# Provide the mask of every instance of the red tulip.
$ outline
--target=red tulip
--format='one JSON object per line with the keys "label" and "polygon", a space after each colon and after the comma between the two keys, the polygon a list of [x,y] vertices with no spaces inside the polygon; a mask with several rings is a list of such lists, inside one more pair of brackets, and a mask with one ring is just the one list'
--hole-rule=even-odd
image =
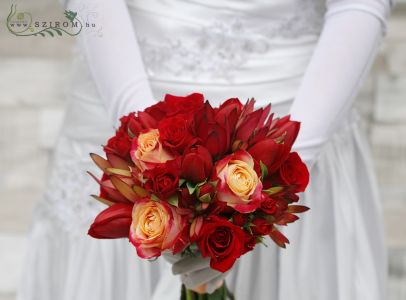
{"label": "red tulip", "polygon": [[290,145],[276,143],[273,139],[266,139],[252,146],[248,151],[251,155],[258,163],[261,162],[267,166],[268,170],[268,174],[271,174],[277,170],[281,164],[285,161],[289,154],[291,147]]}
{"label": "red tulip", "polygon": [[197,145],[186,152],[183,159],[182,164],[182,178],[195,183],[199,183],[207,179],[210,175],[213,167],[212,162],[212,158],[208,150],[204,147],[200,145]]}
{"label": "red tulip", "polygon": [[124,238],[129,236],[129,232],[132,220],[132,212],[133,206],[126,204],[115,204],[110,207],[102,211],[96,218],[90,228],[88,232],[89,235],[95,238],[101,239],[105,239]]}

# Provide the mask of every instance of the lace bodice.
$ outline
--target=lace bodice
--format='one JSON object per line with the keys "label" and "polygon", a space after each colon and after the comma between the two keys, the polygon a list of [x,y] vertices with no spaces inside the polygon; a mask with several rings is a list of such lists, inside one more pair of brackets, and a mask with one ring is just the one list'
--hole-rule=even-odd
{"label": "lace bodice", "polygon": [[[179,80],[187,82],[196,81],[209,82],[213,80],[226,83],[240,82],[247,80],[241,73],[247,74],[246,70],[258,71],[257,61],[261,59],[264,63],[271,64],[276,58],[280,59],[283,54],[290,56],[292,60],[300,60],[308,56],[307,47],[316,40],[322,26],[325,5],[323,0],[243,1],[232,1],[226,0],[218,1],[174,1],[170,2],[156,1],[154,5],[146,1],[139,1],[129,0],[129,5],[146,68],[149,76],[159,80]],[[263,79],[272,75],[268,74],[262,74]]]}

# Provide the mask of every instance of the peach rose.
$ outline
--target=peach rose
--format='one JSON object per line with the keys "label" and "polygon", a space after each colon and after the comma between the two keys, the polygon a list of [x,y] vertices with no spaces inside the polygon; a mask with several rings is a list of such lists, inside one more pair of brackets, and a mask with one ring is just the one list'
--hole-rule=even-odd
{"label": "peach rose", "polygon": [[130,153],[132,159],[137,166],[142,170],[148,169],[152,168],[154,164],[161,163],[165,163],[166,161],[174,159],[170,152],[164,149],[160,140],[160,137],[158,129],[152,129],[148,131],[139,135],[138,138],[133,140],[132,148]]}
{"label": "peach rose", "polygon": [[261,193],[262,187],[262,183],[258,175],[254,169],[254,162],[249,153],[243,150],[240,150],[226,157],[216,164],[216,173],[219,180],[218,187],[218,191],[217,195],[219,200],[227,203],[227,205],[242,213],[248,213],[253,211],[259,207],[262,199]]}
{"label": "peach rose", "polygon": [[173,252],[180,237],[185,224],[184,218],[176,212],[174,207],[163,201],[159,202],[148,199],[144,199],[135,203],[132,214],[132,223],[130,229],[130,240],[135,247],[136,247],[137,253],[141,258],[151,258],[160,256],[162,251],[169,249]]}

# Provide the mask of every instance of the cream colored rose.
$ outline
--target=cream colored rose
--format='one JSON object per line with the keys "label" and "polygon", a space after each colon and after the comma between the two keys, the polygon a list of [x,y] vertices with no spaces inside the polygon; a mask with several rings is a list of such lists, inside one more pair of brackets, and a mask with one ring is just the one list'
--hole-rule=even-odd
{"label": "cream colored rose", "polygon": [[159,142],[159,132],[156,128],[145,133],[139,135],[138,140],[138,151],[145,154],[154,151],[157,146]]}
{"label": "cream colored rose", "polygon": [[239,150],[234,153],[217,162],[215,167],[218,179],[217,194],[219,201],[226,202],[228,206],[232,207],[236,210],[242,213],[248,213],[253,211],[259,207],[262,200],[262,183],[258,175],[254,169],[254,162],[249,153],[243,150]]}
{"label": "cream colored rose", "polygon": [[160,137],[158,129],[153,129],[141,134],[134,140],[130,154],[134,163],[142,169],[142,170],[151,168],[155,164],[159,163],[163,163],[174,158],[172,154],[168,151],[164,149],[160,141]]}
{"label": "cream colored rose", "polygon": [[183,228],[183,220],[180,215],[175,212],[174,208],[169,205],[165,202],[160,202],[149,200],[143,200],[134,204],[132,216],[132,222],[130,230],[130,240],[136,247],[138,255],[143,258],[150,258],[159,256],[163,250],[170,249],[175,245],[177,239]]}
{"label": "cream colored rose", "polygon": [[254,192],[258,184],[259,180],[258,176],[253,168],[246,163],[242,161],[238,160],[234,160],[229,162],[226,172],[227,172],[226,179],[227,184],[234,194],[244,199],[249,199]]}
{"label": "cream colored rose", "polygon": [[165,227],[168,222],[170,218],[169,214],[163,206],[157,202],[150,201],[144,205],[140,205],[135,208],[133,214],[133,226],[135,229],[135,234],[139,237],[151,242],[150,245],[155,246],[153,245],[159,246],[165,233]]}

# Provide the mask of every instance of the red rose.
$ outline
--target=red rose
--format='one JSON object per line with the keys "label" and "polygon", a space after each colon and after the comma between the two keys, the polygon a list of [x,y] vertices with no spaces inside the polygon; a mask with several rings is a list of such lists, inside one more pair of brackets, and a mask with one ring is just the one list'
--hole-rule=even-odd
{"label": "red rose", "polygon": [[251,229],[254,234],[262,236],[264,235],[268,235],[270,232],[272,228],[272,225],[268,223],[265,219],[259,218],[257,218],[252,221],[253,226],[251,226]]}
{"label": "red rose", "polygon": [[182,163],[182,178],[195,183],[199,183],[207,179],[211,175],[212,167],[213,167],[212,162],[212,158],[210,154],[206,148],[202,146],[198,145],[192,148],[191,148],[185,152]]}
{"label": "red rose", "polygon": [[125,204],[115,204],[102,211],[96,218],[90,228],[88,232],[89,235],[95,238],[102,239],[108,239],[123,238],[128,237],[132,220],[132,213],[133,205]]}
{"label": "red rose", "polygon": [[162,198],[166,199],[173,195],[179,186],[179,170],[176,161],[170,161],[165,164],[158,164],[155,168],[144,171],[145,178],[149,178],[145,184],[145,188],[149,191],[156,194]]}
{"label": "red rose", "polygon": [[132,141],[127,132],[123,130],[116,132],[116,135],[109,139],[106,146],[104,146],[104,149],[105,153],[110,153],[115,154],[119,156],[124,159],[129,160],[130,158],[130,153],[132,142]]}
{"label": "red rose", "polygon": [[289,154],[287,159],[281,166],[279,171],[282,181],[287,185],[293,186],[295,192],[303,192],[306,188],[308,184],[309,180],[309,174],[308,170],[306,166],[302,161],[300,157],[297,152],[293,152]]}
{"label": "red rose", "polygon": [[190,141],[191,141],[192,137],[189,131],[189,127],[187,122],[184,117],[180,116],[175,116],[173,117],[167,118],[163,120],[159,123],[158,129],[160,134],[160,137],[164,145],[170,148],[181,151],[187,146]]}
{"label": "red rose", "polygon": [[172,116],[178,114],[184,114],[191,117],[199,110],[203,107],[204,103],[204,96],[199,93],[194,93],[184,97],[171,95],[169,94],[165,95],[164,101],[165,105],[165,109],[168,116]]}
{"label": "red rose", "polygon": [[155,119],[155,120],[160,121],[166,117],[166,106],[164,102],[162,101],[159,102],[145,109],[145,113],[146,112]]}
{"label": "red rose", "polygon": [[231,223],[225,219],[214,216],[209,219],[204,221],[197,240],[198,247],[203,257],[210,257],[210,267],[221,272],[226,272],[232,267],[237,259],[241,256],[245,249],[244,243],[245,241],[245,233],[241,228]]}

